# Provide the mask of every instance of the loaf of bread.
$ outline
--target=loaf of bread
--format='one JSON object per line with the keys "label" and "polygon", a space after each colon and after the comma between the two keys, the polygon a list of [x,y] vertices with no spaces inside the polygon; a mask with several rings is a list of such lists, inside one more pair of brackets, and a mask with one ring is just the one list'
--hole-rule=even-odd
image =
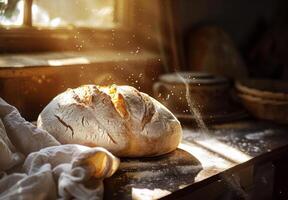
{"label": "loaf of bread", "polygon": [[165,107],[147,94],[141,92],[130,86],[118,86],[114,85],[105,87],[93,85],[86,85],[73,89],[69,89],[55,97],[44,109],[38,117],[37,126],[47,131],[63,144],[71,143],[80,144],[88,146],[98,146],[103,147],[112,152],[114,155],[122,157],[141,157],[161,155],[172,151],[176,149],[181,140],[182,134],[182,129],[180,123],[172,113]]}

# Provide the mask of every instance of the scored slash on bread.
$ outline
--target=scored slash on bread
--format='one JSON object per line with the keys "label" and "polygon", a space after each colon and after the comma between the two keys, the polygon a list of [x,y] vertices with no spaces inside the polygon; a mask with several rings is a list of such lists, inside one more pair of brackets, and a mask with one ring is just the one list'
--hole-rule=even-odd
{"label": "scored slash on bread", "polygon": [[167,153],[176,149],[181,140],[182,134],[182,129],[180,123],[172,113],[165,107],[147,94],[140,92],[136,89],[130,86],[119,86],[115,85],[107,86],[85,85],[74,89],[69,89],[55,97],[44,109],[38,117],[37,126],[46,130],[59,140],[62,144],[71,143],[83,144],[89,146],[100,146],[105,148],[118,156],[128,157],[151,156],[161,155]]}

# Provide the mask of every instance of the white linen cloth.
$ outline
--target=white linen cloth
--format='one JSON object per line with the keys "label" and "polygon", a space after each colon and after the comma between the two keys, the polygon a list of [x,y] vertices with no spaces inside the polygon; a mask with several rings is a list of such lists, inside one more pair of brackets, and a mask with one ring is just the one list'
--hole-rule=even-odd
{"label": "white linen cloth", "polygon": [[36,199],[103,199],[103,179],[112,175],[117,169],[119,165],[119,160],[106,150],[102,148],[92,148],[74,144],[62,145],[52,136],[47,132],[38,128],[31,123],[22,118],[17,109],[10,105],[0,98],[0,200],[13,199],[24,199],[22,200]]}

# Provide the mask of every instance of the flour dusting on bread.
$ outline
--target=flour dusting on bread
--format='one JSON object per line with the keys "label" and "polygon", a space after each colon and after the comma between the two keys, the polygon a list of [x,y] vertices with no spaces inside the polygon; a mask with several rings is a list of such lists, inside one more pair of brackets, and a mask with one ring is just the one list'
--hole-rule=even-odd
{"label": "flour dusting on bread", "polygon": [[55,97],[44,109],[39,115],[37,123],[38,127],[42,128],[48,131],[62,143],[72,143],[83,144],[89,146],[100,146],[105,148],[118,156],[130,157],[153,156],[164,154],[176,149],[182,137],[182,129],[180,123],[170,111],[160,103],[148,95],[139,91],[131,86],[119,86],[115,85],[107,86],[85,85],[74,89],[69,89]]}

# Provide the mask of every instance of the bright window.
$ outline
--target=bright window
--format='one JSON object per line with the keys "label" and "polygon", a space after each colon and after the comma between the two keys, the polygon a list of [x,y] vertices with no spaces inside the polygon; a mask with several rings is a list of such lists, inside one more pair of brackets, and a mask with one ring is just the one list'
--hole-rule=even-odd
{"label": "bright window", "polygon": [[12,25],[16,25],[19,26],[23,24],[24,14],[24,1],[22,0],[0,0],[0,25],[8,26]]}
{"label": "bright window", "polygon": [[114,11],[115,5],[115,0],[33,0],[31,4],[31,0],[28,0],[33,7],[27,9],[27,6],[24,5],[25,0],[0,0],[0,11],[1,9],[0,24],[3,25],[21,25],[23,24],[25,12],[32,12],[32,16],[31,21],[33,26],[48,27],[66,27],[70,26],[77,27],[110,27],[114,25],[115,21]]}
{"label": "bright window", "polygon": [[61,26],[68,26],[70,25],[80,27],[95,27],[112,26],[114,21],[114,0],[59,0],[55,1],[47,0],[34,0],[32,8],[32,21],[33,25],[44,26],[50,26],[54,27]]}
{"label": "bright window", "polygon": [[160,2],[152,0],[52,0],[0,0],[0,54],[5,53],[13,53],[55,51],[75,51],[113,50],[135,52],[135,48],[138,53],[140,49],[150,49],[154,51],[158,51],[158,46],[160,17],[159,13],[161,13]]}

